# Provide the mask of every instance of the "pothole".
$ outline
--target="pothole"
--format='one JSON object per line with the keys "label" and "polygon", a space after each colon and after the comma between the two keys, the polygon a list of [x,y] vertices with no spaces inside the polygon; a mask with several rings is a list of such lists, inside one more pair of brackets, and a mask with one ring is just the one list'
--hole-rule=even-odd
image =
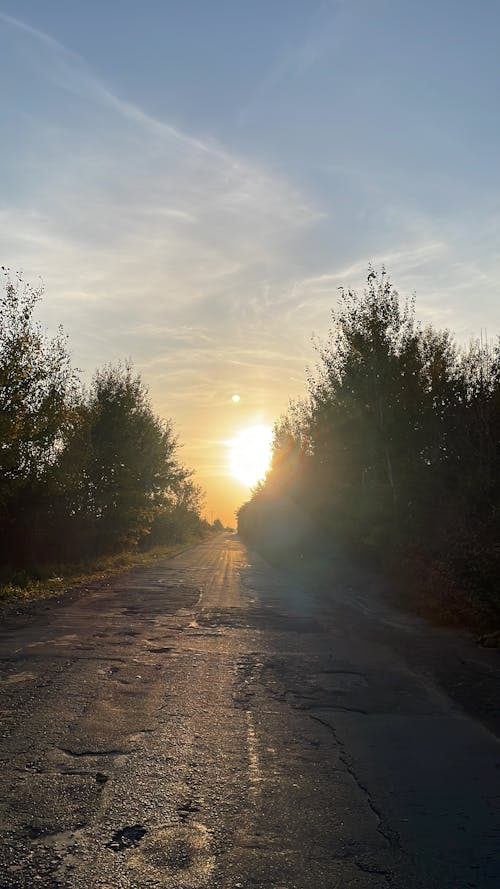
{"label": "pothole", "polygon": [[121,852],[137,845],[146,834],[146,828],[139,824],[136,824],[131,826],[127,826],[119,830],[115,833],[110,841],[106,846],[116,852]]}
{"label": "pothole", "polygon": [[162,886],[177,889],[181,886],[185,889],[201,889],[205,887],[215,865],[215,857],[212,853],[210,845],[210,834],[206,827],[199,822],[175,827],[161,828],[148,834],[138,847],[133,849],[128,856],[128,866],[136,871],[142,881],[154,880]]}
{"label": "pothole", "polygon": [[68,756],[76,758],[114,756],[125,755],[127,751],[120,748],[112,748],[100,750],[94,749],[90,749],[76,750],[76,749],[60,747],[59,750]]}
{"label": "pothole", "polygon": [[31,671],[24,671],[20,672],[11,674],[5,678],[0,678],[0,684],[5,685],[15,684],[23,682],[35,680],[37,678],[37,674],[36,674]]}
{"label": "pothole", "polygon": [[184,823],[193,814],[199,812],[199,806],[192,800],[188,800],[187,802],[179,806],[177,810],[179,815],[180,820]]}
{"label": "pothole", "polygon": [[324,689],[332,691],[347,691],[367,688],[369,683],[365,675],[357,671],[343,670],[332,670],[321,671],[318,675],[320,686]]}

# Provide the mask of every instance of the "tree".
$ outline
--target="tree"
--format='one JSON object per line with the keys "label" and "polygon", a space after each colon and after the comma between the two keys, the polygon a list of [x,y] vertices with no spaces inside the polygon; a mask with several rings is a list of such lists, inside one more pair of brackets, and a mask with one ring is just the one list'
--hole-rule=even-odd
{"label": "tree", "polygon": [[309,375],[309,399],[294,406],[276,423],[271,470],[238,513],[238,529],[248,541],[270,549],[300,552],[319,545],[325,553],[342,550],[352,556],[367,556],[385,570],[399,573],[404,564],[407,579],[441,596],[443,589],[452,590],[455,598],[481,601],[483,608],[498,610],[498,581],[500,558],[500,343],[493,347],[474,342],[467,351],[458,349],[450,333],[416,323],[413,301],[401,300],[385,271],[369,270],[366,289],[361,293],[341,289],[338,307],[332,313],[332,325],[326,341],[319,345],[319,361],[315,373]]}
{"label": "tree", "polygon": [[34,311],[42,293],[26,284],[19,274],[13,280],[4,268],[6,283],[0,306],[0,556],[17,566],[53,561],[66,561],[145,542],[163,521],[161,543],[180,538],[201,528],[200,509],[202,493],[189,472],[177,459],[178,444],[171,421],[163,421],[154,414],[145,385],[129,364],[104,367],[96,373],[89,390],[83,389],[71,365],[61,330],[53,340],[46,337],[34,319]]}
{"label": "tree", "polygon": [[108,546],[126,545],[137,542],[149,529],[156,515],[166,505],[168,496],[179,492],[188,472],[176,460],[177,442],[171,421],[162,421],[153,413],[146,388],[129,364],[106,367],[96,373],[87,406],[87,412],[90,431],[90,457],[87,468],[90,502],[99,533]]}
{"label": "tree", "polygon": [[204,500],[204,493],[201,487],[194,482],[193,475],[189,470],[182,468],[184,476],[166,495],[164,503],[157,513],[154,520],[148,537],[143,539],[143,543],[160,544],[179,542],[201,533],[202,529],[201,511]]}
{"label": "tree", "polygon": [[77,385],[77,376],[71,367],[65,340],[61,332],[53,339],[48,339],[34,319],[35,307],[42,294],[41,288],[37,290],[25,283],[21,275],[16,275],[12,281],[8,270],[2,267],[6,286],[0,298],[0,516],[3,546],[12,556],[21,544],[23,534],[30,534],[30,514],[43,499],[62,443]]}

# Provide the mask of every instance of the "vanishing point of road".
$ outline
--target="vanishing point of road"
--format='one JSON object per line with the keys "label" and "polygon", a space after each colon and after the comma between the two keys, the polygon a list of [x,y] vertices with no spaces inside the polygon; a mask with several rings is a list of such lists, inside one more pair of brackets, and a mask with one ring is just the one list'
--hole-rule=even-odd
{"label": "vanishing point of road", "polygon": [[230,534],[222,534],[169,560],[160,560],[95,587],[5,612],[0,630],[0,759],[0,889],[154,889],[379,889],[497,889],[500,885],[500,760],[497,652],[480,647],[458,633],[431,628],[383,603],[375,594],[338,582],[322,592],[300,577],[272,567]]}

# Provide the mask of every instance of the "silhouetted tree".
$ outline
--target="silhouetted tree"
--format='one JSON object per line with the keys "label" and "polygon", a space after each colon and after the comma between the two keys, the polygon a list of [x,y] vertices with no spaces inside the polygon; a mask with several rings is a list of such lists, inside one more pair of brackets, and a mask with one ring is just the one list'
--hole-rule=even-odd
{"label": "silhouetted tree", "polygon": [[35,563],[73,559],[153,541],[167,543],[201,531],[201,491],[190,473],[177,459],[177,439],[171,422],[162,420],[154,414],[145,385],[128,364],[105,367],[97,372],[88,391],[83,390],[70,361],[61,331],[54,340],[46,337],[34,320],[34,310],[42,292],[29,287],[18,274],[13,281],[5,269],[6,285],[0,300],[0,558],[3,563],[26,567]]}
{"label": "silhouetted tree", "polygon": [[25,283],[20,274],[12,278],[4,267],[5,287],[0,299],[0,549],[12,557],[25,548],[25,542],[35,546],[35,537],[32,519],[34,514],[43,509],[57,457],[69,420],[70,406],[76,394],[77,378],[71,367],[65,341],[61,332],[53,339],[48,339],[34,319],[35,306],[43,293]]}
{"label": "silhouetted tree", "polygon": [[497,584],[500,568],[500,350],[475,343],[466,351],[458,349],[450,333],[417,324],[413,303],[400,298],[384,270],[378,274],[370,268],[364,293],[341,289],[338,308],[332,314],[332,325],[326,341],[319,346],[319,361],[315,372],[309,376],[309,398],[295,405],[276,423],[271,471],[238,513],[238,529],[250,542],[294,553],[320,545],[326,554],[340,548],[367,557],[393,573],[405,565],[406,576],[438,591],[445,588],[462,601],[468,596],[479,597],[485,606],[500,610]]}

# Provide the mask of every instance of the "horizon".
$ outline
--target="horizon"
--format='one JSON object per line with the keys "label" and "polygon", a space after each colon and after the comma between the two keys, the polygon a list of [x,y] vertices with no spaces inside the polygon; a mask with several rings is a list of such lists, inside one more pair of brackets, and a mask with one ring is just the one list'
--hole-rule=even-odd
{"label": "horizon", "polygon": [[315,362],[312,338],[326,336],[339,285],[361,290],[369,264],[384,265],[401,296],[416,294],[418,318],[453,331],[461,342],[500,330],[498,230],[499,226],[497,145],[500,125],[493,114],[500,80],[496,46],[500,9],[487,1],[478,12],[465,3],[421,4],[386,2],[257,3],[247,10],[222,1],[208,9],[196,4],[148,3],[148,16],[130,2],[121,3],[119,17],[100,5],[22,2],[0,2],[1,79],[9,86],[4,99],[3,182],[0,224],[4,248],[0,261],[34,285],[41,277],[46,292],[38,314],[50,334],[62,323],[75,362],[87,378],[101,365],[130,357],[149,389],[156,412],[172,420],[183,447],[180,454],[207,493],[206,514],[234,526],[234,511],[248,496],[249,488],[231,475],[229,442],[251,426],[271,426],[291,398],[305,394],[305,367]]}

